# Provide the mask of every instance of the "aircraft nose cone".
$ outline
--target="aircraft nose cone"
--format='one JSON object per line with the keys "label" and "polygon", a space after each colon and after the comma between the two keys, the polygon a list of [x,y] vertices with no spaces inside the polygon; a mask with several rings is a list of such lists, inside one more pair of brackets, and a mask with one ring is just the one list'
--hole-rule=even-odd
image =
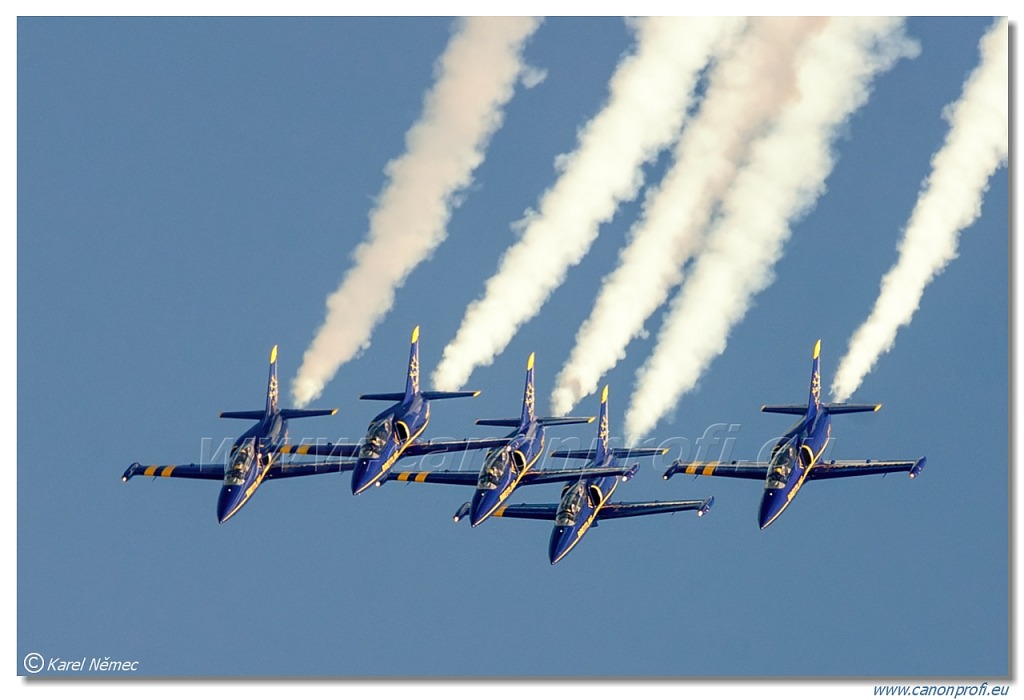
{"label": "aircraft nose cone", "polygon": [[223,486],[218,497],[217,514],[218,522],[223,523],[235,514],[240,507],[243,493],[242,489],[236,486]]}
{"label": "aircraft nose cone", "polygon": [[475,492],[471,501],[470,514],[470,523],[472,527],[476,527],[489,517],[497,505],[497,491],[479,490]]}
{"label": "aircraft nose cone", "polygon": [[357,495],[361,493],[371,486],[375,481],[374,477],[377,470],[373,468],[370,460],[364,459],[360,459],[353,470],[351,486],[353,495]]}
{"label": "aircraft nose cone", "polygon": [[758,518],[759,528],[762,530],[766,528],[780,515],[786,504],[785,496],[782,492],[776,491],[766,491],[762,499],[759,511]]}
{"label": "aircraft nose cone", "polygon": [[558,563],[569,551],[572,547],[573,542],[571,529],[564,526],[557,526],[553,529],[549,544],[549,560],[552,565]]}

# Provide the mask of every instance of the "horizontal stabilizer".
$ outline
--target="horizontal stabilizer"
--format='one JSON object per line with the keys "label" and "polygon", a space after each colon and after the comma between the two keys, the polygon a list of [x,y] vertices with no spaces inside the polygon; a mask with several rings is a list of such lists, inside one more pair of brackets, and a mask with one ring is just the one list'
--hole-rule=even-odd
{"label": "horizontal stabilizer", "polygon": [[513,419],[479,419],[475,421],[475,424],[485,426],[508,427],[514,428],[520,426],[521,421],[518,417]]}
{"label": "horizontal stabilizer", "polygon": [[281,417],[286,420],[309,417],[328,416],[337,414],[337,409],[281,409],[280,412]]}
{"label": "horizontal stabilizer", "polygon": [[808,408],[806,404],[790,404],[786,405],[762,405],[761,410],[763,412],[770,413],[796,415],[802,416],[807,414]]}
{"label": "horizontal stabilizer", "polygon": [[[834,415],[863,412],[873,412],[877,411],[881,408],[881,404],[821,404],[818,409],[826,411],[830,414]],[[807,414],[808,408],[806,404],[783,404],[779,405],[763,405],[761,408],[762,412],[803,416]]]}
{"label": "horizontal stabilizer", "polygon": [[259,421],[263,419],[266,415],[264,410],[259,410],[257,411],[223,411],[218,415],[222,418],[253,420]]}
{"label": "horizontal stabilizer", "polygon": [[580,424],[587,424],[591,423],[596,419],[592,416],[588,417],[542,417],[536,419],[539,424],[546,426]]}
{"label": "horizontal stabilizer", "polygon": [[668,453],[668,448],[611,448],[612,456],[617,458],[626,459],[654,456],[660,456]]}
{"label": "horizontal stabilizer", "polygon": [[480,391],[454,391],[450,392],[442,391],[427,391],[422,393],[423,398],[427,400],[434,400],[458,398],[466,398],[478,396]]}
{"label": "horizontal stabilizer", "polygon": [[[624,459],[637,458],[651,456],[660,456],[668,453],[668,448],[610,448],[611,457]],[[596,459],[597,451],[594,449],[586,450],[565,450],[552,452],[549,456],[553,458],[572,459],[583,459],[592,460]]]}
{"label": "horizontal stabilizer", "polygon": [[619,477],[625,481],[635,476],[639,465],[612,465],[591,468],[550,470],[544,469],[530,471],[522,477],[521,485],[530,485],[578,480],[582,478],[598,478],[612,476]]}
{"label": "horizontal stabilizer", "polygon": [[359,396],[359,400],[374,400],[400,402],[405,399],[405,394],[400,392],[397,393],[378,393],[364,394]]}
{"label": "horizontal stabilizer", "polygon": [[881,404],[823,404],[822,408],[832,415],[846,414],[850,413],[867,412],[876,412],[881,408]]}
{"label": "horizontal stabilizer", "polygon": [[[594,422],[594,417],[542,417],[535,419],[538,424],[545,426],[578,424],[589,423]],[[519,427],[522,423],[521,418],[504,418],[500,419],[479,419],[475,421],[476,425],[503,427]]]}

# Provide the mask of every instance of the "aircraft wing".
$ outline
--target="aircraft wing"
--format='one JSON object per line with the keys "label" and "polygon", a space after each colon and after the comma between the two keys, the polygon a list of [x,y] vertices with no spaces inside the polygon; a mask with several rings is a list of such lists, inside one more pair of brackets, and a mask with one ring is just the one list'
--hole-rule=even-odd
{"label": "aircraft wing", "polygon": [[556,516],[558,508],[558,504],[519,504],[515,505],[509,505],[500,507],[492,513],[492,517],[499,517],[516,518],[540,520],[554,520]]}
{"label": "aircraft wing", "polygon": [[687,464],[683,464],[677,461],[670,466],[663,476],[666,480],[677,474],[685,474],[705,476],[719,476],[757,480],[765,480],[770,465],[766,462],[744,461],[732,461],[724,463],[718,462],[694,462]]}
{"label": "aircraft wing", "polygon": [[122,481],[127,481],[135,476],[169,477],[214,480],[220,481],[224,479],[224,469],[223,465],[184,464],[180,465],[145,465],[135,462],[122,474]]}
{"label": "aircraft wing", "polygon": [[811,469],[807,477],[808,480],[823,479],[904,472],[908,472],[911,478],[916,477],[925,465],[926,459],[922,458],[915,461],[884,461],[880,460],[846,461],[831,461],[815,464]]}
{"label": "aircraft wing", "polygon": [[638,464],[628,466],[624,465],[579,469],[569,469],[528,471],[522,478],[521,485],[529,485],[576,480],[580,478],[587,478],[609,476],[620,476],[627,480],[637,473]]}
{"label": "aircraft wing", "polygon": [[490,438],[453,440],[449,441],[443,440],[424,442],[413,442],[403,452],[403,456],[416,456],[440,452],[451,452],[481,449],[487,449],[504,446],[509,442],[510,437]]}
{"label": "aircraft wing", "polygon": [[281,462],[271,466],[265,478],[270,479],[304,476],[319,474],[336,473],[351,471],[355,467],[355,462],[327,462],[299,463]]}
{"label": "aircraft wing", "polygon": [[[911,478],[917,477],[927,461],[923,457],[915,461],[888,461],[880,460],[842,461],[831,461],[815,464],[807,476],[808,480],[883,474],[895,472],[908,472]],[[768,462],[756,462],[730,461],[726,463],[712,462],[696,462],[686,465],[675,462],[663,475],[667,480],[676,474],[687,474],[705,476],[720,476],[758,480],[763,480],[767,477]]]}
{"label": "aircraft wing", "polygon": [[475,486],[480,475],[473,471],[453,471],[449,470],[421,471],[398,471],[390,470],[387,475],[387,479],[406,482],[427,483],[436,483]]}
{"label": "aircraft wing", "polygon": [[[597,520],[611,519],[691,510],[698,511],[699,516],[708,512],[713,504],[715,498],[711,497],[703,500],[663,501],[627,503],[607,503],[598,512]],[[545,520],[554,520],[558,509],[558,504],[520,504],[500,507],[491,515],[495,517],[506,517]]]}
{"label": "aircraft wing", "polygon": [[703,500],[656,501],[650,502],[616,503],[605,504],[598,513],[598,520],[602,520],[683,511],[695,510],[701,516],[708,512],[714,501],[713,496]]}
{"label": "aircraft wing", "polygon": [[300,444],[289,444],[281,446],[278,451],[281,454],[288,454],[322,456],[349,457],[357,456],[360,446],[359,444],[337,444],[328,442],[326,443]]}

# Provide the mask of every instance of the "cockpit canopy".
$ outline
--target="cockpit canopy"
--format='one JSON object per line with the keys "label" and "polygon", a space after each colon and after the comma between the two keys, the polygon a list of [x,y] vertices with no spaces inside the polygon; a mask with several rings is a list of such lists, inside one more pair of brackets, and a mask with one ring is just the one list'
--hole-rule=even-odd
{"label": "cockpit canopy", "polygon": [[795,464],[797,459],[797,453],[795,445],[791,442],[781,447],[775,451],[770,462],[765,484],[765,488],[772,490],[784,488]]}
{"label": "cockpit canopy", "polygon": [[487,454],[477,482],[477,488],[480,489],[492,490],[498,487],[509,467],[509,449],[508,446],[493,450]]}
{"label": "cockpit canopy", "polygon": [[254,451],[254,446],[251,440],[234,447],[231,452],[228,465],[225,472],[224,485],[241,485],[244,481],[253,463]]}
{"label": "cockpit canopy", "polygon": [[375,459],[380,457],[392,430],[392,420],[390,415],[382,419],[371,422],[368,427],[366,436],[363,444],[360,448],[359,455],[360,458],[366,458]]}
{"label": "cockpit canopy", "polygon": [[573,526],[576,522],[582,509],[584,501],[586,497],[586,490],[582,481],[566,488],[556,514],[555,525],[564,527]]}

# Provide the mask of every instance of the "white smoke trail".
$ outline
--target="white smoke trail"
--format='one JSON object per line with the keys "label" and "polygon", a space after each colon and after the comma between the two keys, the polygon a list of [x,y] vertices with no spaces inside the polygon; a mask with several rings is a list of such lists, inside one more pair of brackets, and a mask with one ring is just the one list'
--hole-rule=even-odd
{"label": "white smoke trail", "polygon": [[561,284],[568,268],[581,260],[597,235],[599,225],[611,218],[620,202],[634,198],[642,182],[641,166],[658,155],[678,135],[700,73],[711,57],[739,32],[746,21],[739,18],[645,18],[632,22],[637,35],[636,51],[621,62],[610,82],[608,104],[580,131],[577,151],[556,161],[563,174],[541,198],[538,211],[517,224],[524,229],[521,239],[506,251],[496,273],[488,280],[484,296],[470,304],[454,340],[448,344],[432,378],[437,389],[452,390],[462,386],[476,366],[489,363],[506,346],[521,325],[538,313],[551,292]]}
{"label": "white smoke trail", "polygon": [[853,335],[835,376],[831,392],[837,401],[845,401],[859,386],[881,355],[892,348],[899,327],[909,324],[920,303],[925,288],[956,256],[960,232],[977,220],[990,177],[1008,159],[1008,21],[1004,18],[996,23],[980,42],[981,62],[965,83],[960,100],[946,109],[946,117],[950,125],[944,145],[933,157],[931,174],[925,183],[900,243],[898,260],[882,280],[880,294],[870,315]]}
{"label": "white smoke trail", "polygon": [[513,95],[515,81],[523,69],[521,52],[524,43],[540,24],[538,19],[481,17],[462,20],[435,68],[436,83],[425,96],[422,117],[406,132],[406,153],[384,168],[389,179],[371,213],[368,236],[353,253],[354,262],[338,289],[328,297],[326,318],[306,352],[291,389],[295,404],[302,407],[317,397],[341,365],[367,347],[374,327],[393,305],[395,289],[403,284],[409,273],[443,241],[456,194],[471,183],[472,173],[482,161],[487,142],[503,121],[503,107]]}
{"label": "white smoke trail", "polygon": [[833,165],[831,141],[850,114],[867,100],[871,81],[878,72],[888,69],[900,57],[917,48],[904,38],[902,20],[889,18],[836,18],[819,34],[809,39],[800,53],[797,75],[798,99],[787,105],[765,135],[753,144],[748,161],[721,202],[721,211],[687,282],[668,310],[654,352],[637,374],[637,383],[626,418],[626,432],[631,441],[643,436],[695,383],[714,357],[724,351],[730,329],[745,315],[753,296],[771,283],[774,265],[789,234],[789,223],[807,212],[824,189],[824,182]]}
{"label": "white smoke trail", "polygon": [[722,57],[710,73],[699,113],[688,123],[675,150],[675,162],[660,184],[646,195],[642,219],[632,226],[630,243],[620,251],[618,268],[604,279],[591,314],[577,332],[575,347],[558,377],[551,401],[554,415],[566,414],[585,396],[595,391],[603,374],[624,358],[630,341],[642,333],[645,320],[666,300],[670,290],[683,280],[683,265],[698,249],[715,206],[743,163],[749,143],[795,94],[795,56],[806,39],[824,27],[826,18],[785,18],[763,17],[754,19],[732,52]]}

